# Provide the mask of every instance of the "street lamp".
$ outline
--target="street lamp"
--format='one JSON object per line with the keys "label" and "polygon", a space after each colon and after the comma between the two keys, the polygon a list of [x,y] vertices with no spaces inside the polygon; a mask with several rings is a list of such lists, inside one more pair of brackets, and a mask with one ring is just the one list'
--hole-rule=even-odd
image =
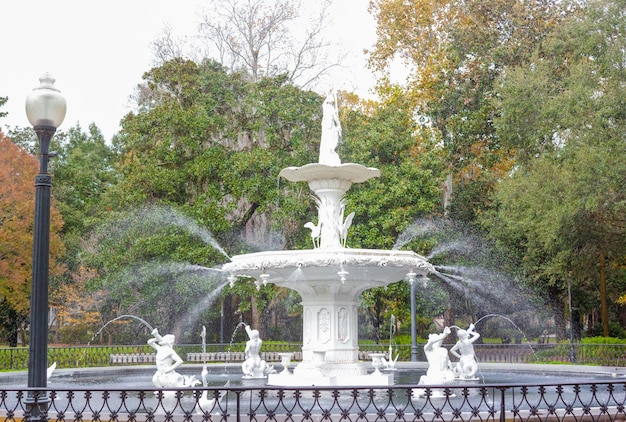
{"label": "street lamp", "polygon": [[410,361],[414,362],[418,361],[417,339],[416,318],[416,305],[415,290],[416,278],[417,274],[411,270],[406,276],[406,278],[409,282],[410,286],[410,304],[411,326],[411,350]]}
{"label": "street lamp", "polygon": [[576,356],[574,342],[574,327],[573,308],[572,303],[571,284],[571,280],[568,275],[567,281],[568,285],[568,300],[569,312],[570,334],[570,363],[576,363]]}
{"label": "street lamp", "polygon": [[424,287],[427,285],[428,279],[427,274],[422,274],[418,277],[416,273],[411,270],[405,277],[410,283],[410,302],[411,324],[411,354],[410,359],[413,363],[418,361],[417,333],[416,316],[416,286],[419,278],[420,286]]}
{"label": "street lamp", "polygon": [[[35,180],[35,200],[32,269],[32,276],[28,373],[28,388],[47,388],[48,303],[50,215],[50,193],[52,178],[47,172],[50,142],[57,128],[63,121],[66,111],[66,100],[54,86],[55,79],[47,73],[39,78],[40,86],[34,89],[27,97],[25,103],[26,114],[37,136],[40,149],[40,168]],[[48,400],[44,392],[32,391],[26,400],[27,412],[31,420],[46,420]]]}

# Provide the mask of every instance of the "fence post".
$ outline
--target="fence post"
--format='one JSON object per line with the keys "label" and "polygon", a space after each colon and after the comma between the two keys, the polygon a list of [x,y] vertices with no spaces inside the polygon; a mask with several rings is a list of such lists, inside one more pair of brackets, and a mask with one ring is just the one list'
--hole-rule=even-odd
{"label": "fence post", "polygon": [[499,417],[500,422],[506,422],[506,418],[505,411],[506,413],[505,398],[505,392],[507,388],[508,387],[499,387],[501,393],[500,396],[501,401],[500,406],[500,419]]}
{"label": "fence post", "polygon": [[241,415],[240,400],[240,396],[241,392],[237,390],[236,395],[236,418],[237,422],[240,422],[241,420]]}

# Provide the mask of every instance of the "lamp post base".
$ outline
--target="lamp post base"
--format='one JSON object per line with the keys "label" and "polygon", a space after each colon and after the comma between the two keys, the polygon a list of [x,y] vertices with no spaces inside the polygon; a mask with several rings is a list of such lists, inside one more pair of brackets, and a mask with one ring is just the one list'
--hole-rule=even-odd
{"label": "lamp post base", "polygon": [[25,405],[24,421],[48,421],[48,408],[50,401],[49,397],[47,395],[47,391],[43,391],[29,391],[27,396],[24,401]]}

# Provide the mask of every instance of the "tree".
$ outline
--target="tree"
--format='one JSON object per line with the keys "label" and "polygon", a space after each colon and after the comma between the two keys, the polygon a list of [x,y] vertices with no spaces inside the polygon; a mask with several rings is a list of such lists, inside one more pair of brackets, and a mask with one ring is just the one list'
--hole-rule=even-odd
{"label": "tree", "polygon": [[305,23],[298,16],[299,3],[293,0],[229,0],[221,3],[218,7],[206,12],[200,25],[201,36],[209,46],[208,51],[214,50],[218,54],[208,55],[228,68],[236,71],[243,70],[254,81],[283,74],[287,76],[289,81],[302,87],[308,86],[334,65],[328,63],[324,50],[328,45],[321,36],[326,20],[326,10],[330,2],[325,0],[318,7],[318,16]]}
{"label": "tree", "polygon": [[599,0],[588,3],[585,8],[570,16],[538,48],[531,63],[508,69],[499,82],[497,92],[497,108],[502,111],[495,121],[500,139],[519,152],[520,165],[510,178],[502,183],[496,197],[498,207],[491,231],[499,239],[518,251],[532,280],[543,289],[547,286],[552,293],[552,303],[563,302],[568,280],[572,281],[585,312],[598,305],[587,301],[598,291],[604,335],[609,335],[608,280],[616,286],[623,286],[624,274],[618,267],[625,254],[624,235],[626,231],[623,188],[619,188],[626,176],[623,160],[626,122],[623,103],[626,75],[620,53],[626,46],[623,0]]}
{"label": "tree", "polygon": [[113,167],[115,153],[106,143],[102,134],[95,124],[91,124],[86,134],[78,125],[68,130],[56,149],[57,155],[51,163],[51,168],[55,175],[55,194],[65,223],[64,230],[66,235],[73,233],[81,236],[87,232],[91,223],[102,211],[100,207],[101,198],[116,181],[117,176]]}
{"label": "tree", "polygon": [[[55,186],[54,191],[60,213],[63,217],[64,223],[62,234],[66,248],[62,261],[65,267],[64,273],[51,279],[51,289],[50,302],[56,311],[56,317],[53,321],[58,341],[61,335],[74,335],[81,332],[83,337],[90,332],[84,328],[93,323],[96,312],[94,294],[85,290],[86,283],[93,275],[92,271],[81,266],[80,257],[84,247],[83,240],[106,212],[101,206],[101,199],[108,189],[117,180],[113,167],[114,153],[106,143],[99,129],[93,123],[86,134],[78,125],[70,129],[55,142],[54,148],[57,154],[50,164],[51,171],[55,177]],[[78,341],[82,339],[64,337],[65,342]],[[76,326],[80,321],[80,329]]]}
{"label": "tree", "polygon": [[[398,246],[397,242],[402,233],[420,216],[437,212],[439,205],[439,187],[442,180],[444,168],[437,148],[433,148],[432,139],[418,129],[411,117],[411,108],[402,96],[396,97],[394,102],[380,104],[358,101],[343,92],[341,99],[341,119],[344,139],[338,150],[343,162],[354,162],[380,169],[381,177],[353,186],[346,197],[347,202],[346,209],[356,212],[348,239],[348,246],[379,249],[401,247],[423,252],[425,245],[418,240]],[[399,281],[385,288],[370,289],[362,294],[361,305],[374,329],[373,335],[377,343],[381,338],[381,329],[393,314],[401,321],[410,321],[405,309],[409,299],[408,281]],[[425,314],[437,307],[421,306],[420,310]]]}
{"label": "tree", "polygon": [[469,222],[488,204],[488,193],[494,189],[498,179],[507,173],[512,166],[512,152],[501,145],[492,124],[497,111],[489,100],[492,94],[495,79],[506,67],[522,63],[527,60],[533,49],[558,22],[562,11],[559,2],[544,1],[532,2],[491,0],[447,1],[414,0],[410,1],[379,0],[372,3],[372,9],[377,19],[378,39],[370,55],[370,67],[379,74],[378,91],[385,98],[396,96],[397,88],[392,80],[393,64],[400,60],[409,73],[401,89],[411,104],[417,120],[426,128],[436,131],[444,149],[454,192],[450,213],[451,217]]}
{"label": "tree", "polygon": [[347,198],[347,207],[355,212],[349,243],[353,247],[378,248],[392,248],[400,235],[417,217],[438,211],[440,200],[439,187],[443,179],[444,168],[437,148],[433,148],[432,140],[419,131],[411,116],[410,106],[403,97],[397,97],[396,101],[378,105],[371,109],[346,108],[340,117],[342,121],[344,142],[339,148],[343,162],[354,162],[380,169],[382,177],[369,180],[363,184],[353,186]]}
{"label": "tree", "polygon": [[[135,313],[141,311],[142,317],[151,316],[153,324],[172,329],[212,289],[221,290],[226,280],[211,276],[211,269],[221,264],[232,254],[263,248],[276,248],[306,240],[306,236],[294,222],[305,220],[301,215],[313,207],[308,195],[282,195],[295,187],[278,185],[278,172],[284,167],[311,161],[319,128],[321,98],[315,93],[303,91],[288,83],[285,77],[265,78],[253,84],[239,73],[228,73],[224,67],[212,60],[198,64],[190,60],[174,59],[146,73],[146,81],[137,113],[131,113],[124,118],[121,130],[113,143],[119,153],[115,168],[120,180],[103,195],[101,206],[110,209],[105,223],[97,227],[88,241],[90,248],[85,264],[97,270],[91,287],[107,291],[103,314],[113,317],[122,312]],[[262,310],[278,293],[274,288],[258,292],[251,285],[243,300],[255,296],[256,306],[248,323],[259,326]],[[203,277],[213,280],[197,289],[190,287]],[[247,304],[243,303],[240,310],[247,312]]]}
{"label": "tree", "polygon": [[[2,212],[0,216],[0,300],[2,304],[2,314],[9,317],[0,318],[0,322],[14,347],[17,340],[16,331],[24,329],[24,323],[28,320],[32,265],[32,245],[35,189],[34,180],[39,168],[38,160],[16,145],[0,132],[0,147],[4,152],[0,157],[0,208]],[[65,250],[59,234],[63,223],[54,200],[51,207],[50,222],[50,276],[59,275],[63,269],[59,259]]]}

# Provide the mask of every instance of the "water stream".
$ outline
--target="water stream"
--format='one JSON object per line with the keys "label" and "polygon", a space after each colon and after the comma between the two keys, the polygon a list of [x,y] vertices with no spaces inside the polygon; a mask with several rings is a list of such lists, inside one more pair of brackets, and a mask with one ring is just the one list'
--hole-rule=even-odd
{"label": "water stream", "polygon": [[76,367],[80,367],[80,363],[84,358],[86,354],[87,350],[93,341],[97,337],[111,324],[117,321],[125,319],[131,319],[139,322],[147,328],[149,332],[153,332],[153,327],[147,322],[142,318],[135,315],[125,314],[112,319],[107,322],[92,336],[83,352],[79,358],[76,363]]}

